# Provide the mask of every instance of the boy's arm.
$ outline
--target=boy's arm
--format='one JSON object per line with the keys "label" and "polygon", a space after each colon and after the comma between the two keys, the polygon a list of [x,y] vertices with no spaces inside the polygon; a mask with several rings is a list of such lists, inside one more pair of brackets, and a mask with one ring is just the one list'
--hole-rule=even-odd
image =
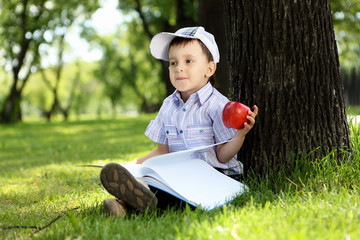
{"label": "boy's arm", "polygon": [[160,144],[158,144],[158,147],[150,152],[144,156],[129,163],[140,164],[141,164],[148,159],[152,157],[164,154],[169,153],[169,149],[168,145]]}
{"label": "boy's arm", "polygon": [[249,122],[250,123],[245,123],[244,128],[237,130],[236,134],[235,135],[232,139],[232,141],[219,145],[216,148],[217,157],[220,162],[225,163],[231,160],[239,151],[242,146],[245,139],[246,134],[252,129],[255,123],[255,118],[258,113],[258,109],[256,105],[254,107],[254,111],[249,111],[247,118]]}

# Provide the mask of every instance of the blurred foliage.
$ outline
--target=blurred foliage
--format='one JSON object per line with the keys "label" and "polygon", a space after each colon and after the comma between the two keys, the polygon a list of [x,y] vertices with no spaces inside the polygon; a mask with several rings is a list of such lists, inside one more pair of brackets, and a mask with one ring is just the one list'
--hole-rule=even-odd
{"label": "blurred foliage", "polygon": [[346,106],[360,106],[360,71],[358,70],[360,67],[360,0],[332,0],[331,3],[333,14],[334,27],[338,46],[339,57],[341,68],[340,67],[343,82],[344,84],[344,95]]}
{"label": "blurred foliage", "polygon": [[360,0],[332,0],[331,3],[333,14],[333,18],[335,31],[338,44],[339,55],[340,59],[341,65],[345,67],[359,67],[360,65],[360,4]]}
{"label": "blurred foliage", "polygon": [[[63,80],[60,83],[58,90],[59,101],[64,104],[68,104],[71,92],[73,91],[71,113],[77,116],[91,112],[96,112],[98,105],[102,102],[98,100],[103,99],[101,84],[94,77],[91,71],[95,68],[95,64],[79,60],[72,63],[65,64],[62,76]],[[23,103],[24,114],[31,115],[35,114],[41,116],[51,107],[53,94],[52,93],[45,84],[43,80],[40,72],[38,72],[33,74],[27,88],[24,90]],[[45,70],[50,77],[53,73],[51,68]],[[53,84],[55,81],[55,77],[50,78]],[[77,84],[73,90],[73,84]]]}
{"label": "blurred foliage", "polygon": [[[82,37],[86,39],[91,46],[102,52],[102,59],[91,63],[81,59],[71,62],[64,63],[58,90],[58,98],[62,105],[71,104],[71,113],[78,116],[85,114],[115,114],[134,110],[148,112],[156,111],[167,93],[166,87],[163,80],[163,70],[159,62],[150,55],[149,46],[151,36],[162,31],[173,31],[190,22],[197,22],[198,0],[119,0],[118,9],[125,17],[115,33],[100,36],[95,30],[82,25],[99,7],[100,0],[80,0],[76,1],[60,0],[0,0],[0,65],[4,68],[0,69],[0,107],[4,104],[14,81],[14,68],[19,65],[19,55],[22,51],[22,44],[24,40],[29,44],[19,78],[18,89],[28,71],[30,78],[23,93],[22,106],[25,114],[33,114],[42,115],[51,107],[53,95],[42,79],[39,69],[43,68],[51,83],[55,84],[55,65],[47,61],[57,50],[56,41],[57,37],[64,34],[72,28],[74,23],[82,29]],[[360,49],[359,45],[360,33],[360,0],[331,0],[333,14],[334,26],[338,43],[340,61],[342,66],[346,68],[353,68],[360,65]],[[26,22],[23,26],[21,17],[26,14]],[[39,59],[33,61],[36,53],[40,53]],[[69,47],[64,50],[70,52]],[[25,12],[23,6],[27,6]]]}
{"label": "blurred foliage", "polygon": [[161,78],[160,67],[149,53],[148,48],[150,40],[144,36],[142,26],[136,23],[137,19],[133,19],[120,26],[115,34],[100,36],[95,31],[87,31],[85,37],[95,46],[101,49],[103,55],[101,59],[97,62],[97,66],[93,72],[94,76],[103,84],[103,95],[108,98],[112,106],[113,111],[112,115],[116,115],[116,110],[119,106],[125,109],[130,106],[138,111],[145,112],[152,112],[157,111],[165,95],[165,90],[163,82]]}
{"label": "blurred foliage", "polygon": [[135,17],[141,19],[141,23],[148,26],[144,26],[145,32],[149,35],[153,35],[159,32],[164,31],[174,31],[183,26],[188,24],[196,23],[198,18],[198,0],[170,0],[166,1],[162,0],[119,0],[119,9],[126,15],[132,15],[135,19]]}
{"label": "blurred foliage", "polygon": [[0,0],[0,50],[0,55],[2,59],[0,63],[7,71],[12,72],[12,83],[8,95],[4,100],[0,118],[4,122],[13,122],[21,119],[21,109],[20,104],[22,100],[22,92],[31,74],[37,71],[37,66],[41,61],[41,56],[39,52],[42,46],[40,45],[51,45],[55,36],[64,34],[67,29],[75,20],[79,22],[83,21],[91,16],[99,7],[98,0],[80,0],[76,1],[60,0]]}
{"label": "blurred foliage", "polygon": [[[29,43],[34,42],[41,44],[51,44],[54,38],[61,33],[75,21],[81,22],[90,17],[99,7],[98,0],[80,0],[76,1],[60,0],[0,0],[0,46],[2,47],[1,56],[6,61],[1,61],[2,65],[9,64],[14,67],[20,64],[15,61],[21,52],[22,48],[21,43],[26,39]],[[30,48],[29,51],[34,50]]]}
{"label": "blurred foliage", "polygon": [[142,12],[147,22],[155,33],[159,31],[158,27],[167,21],[171,26],[176,24],[176,0],[170,0],[166,1],[162,0],[119,0],[119,9],[126,15],[131,15],[135,17],[140,17],[139,11]]}
{"label": "blurred foliage", "polygon": [[[134,23],[141,25],[144,33],[145,34],[137,37],[144,40],[143,37],[150,39],[156,34],[160,32],[173,32],[182,27],[195,25],[197,21],[198,0],[171,0],[167,1],[155,0],[124,0],[126,1],[119,0],[119,9],[126,15],[130,15],[135,20]],[[161,62],[160,66],[161,66],[162,81],[164,82],[166,89],[166,95],[170,95],[174,91],[174,87],[171,85],[168,72],[168,64],[165,62]],[[155,59],[151,60],[155,62]]]}

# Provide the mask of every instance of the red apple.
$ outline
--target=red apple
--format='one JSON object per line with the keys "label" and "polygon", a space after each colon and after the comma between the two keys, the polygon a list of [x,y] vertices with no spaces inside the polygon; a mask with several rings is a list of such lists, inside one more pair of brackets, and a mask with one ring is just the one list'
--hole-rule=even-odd
{"label": "red apple", "polygon": [[223,110],[222,117],[223,122],[226,127],[229,128],[239,129],[243,128],[245,123],[249,121],[246,118],[250,109],[249,107],[239,102],[233,101],[229,101],[225,106]]}

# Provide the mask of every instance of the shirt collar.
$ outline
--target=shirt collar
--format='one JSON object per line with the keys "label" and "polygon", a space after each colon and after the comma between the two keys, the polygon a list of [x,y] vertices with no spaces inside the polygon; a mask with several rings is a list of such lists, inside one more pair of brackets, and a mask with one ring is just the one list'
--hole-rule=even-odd
{"label": "shirt collar", "polygon": [[201,105],[202,105],[206,102],[213,92],[213,88],[210,82],[207,83],[207,84],[196,93],[199,99]]}
{"label": "shirt collar", "polygon": [[[192,95],[196,95],[199,100],[200,104],[203,105],[211,95],[213,92],[213,88],[210,82],[207,83],[207,84],[195,93]],[[179,101],[182,101],[180,93],[178,90],[175,90],[173,94],[172,93],[172,98],[173,98]]]}

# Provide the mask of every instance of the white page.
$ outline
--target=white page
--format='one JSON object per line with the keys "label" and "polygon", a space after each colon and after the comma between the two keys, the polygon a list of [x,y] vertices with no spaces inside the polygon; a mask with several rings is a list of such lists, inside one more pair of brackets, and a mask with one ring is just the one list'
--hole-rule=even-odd
{"label": "white page", "polygon": [[122,166],[128,170],[135,178],[142,178],[143,174],[142,173],[142,167],[144,167],[140,164],[121,164],[121,166]]}
{"label": "white page", "polygon": [[[144,175],[149,175],[159,180],[149,180],[151,185],[157,186],[175,196],[177,196],[193,205],[196,203],[206,209],[211,209],[232,199],[232,197],[243,192],[247,187],[236,180],[230,178],[214,169],[214,168],[202,160],[198,159],[191,159],[191,155],[195,152],[201,150],[216,146],[225,142],[215,144],[157,156],[149,159],[142,164],[126,164],[122,165],[135,177],[143,177]],[[175,189],[178,194],[174,193]],[[98,164],[94,166],[100,167]],[[173,189],[173,191],[168,189]]]}
{"label": "white page", "polygon": [[191,205],[196,206],[196,203],[187,199],[183,196],[181,195],[177,192],[170,188],[162,182],[157,180],[157,179],[150,176],[146,176],[143,178],[146,183],[150,186],[154,187],[158,189],[160,189],[176,197],[190,204]]}
{"label": "white page", "polygon": [[184,198],[201,205],[204,209],[211,209],[232,199],[232,197],[244,191],[245,189],[243,184],[219,172],[202,160],[198,159],[188,159],[173,159],[165,164],[157,164],[151,167],[166,183],[169,187],[173,189]]}
{"label": "white page", "polygon": [[164,164],[164,162],[173,161],[181,159],[189,159],[193,153],[197,152],[195,151],[203,150],[205,149],[214,147],[214,146],[222,144],[228,142],[226,141],[224,142],[222,142],[210,145],[204,146],[186,150],[175,152],[170,153],[157,156],[151,158],[145,161],[142,165],[145,166],[154,166],[158,164]]}

